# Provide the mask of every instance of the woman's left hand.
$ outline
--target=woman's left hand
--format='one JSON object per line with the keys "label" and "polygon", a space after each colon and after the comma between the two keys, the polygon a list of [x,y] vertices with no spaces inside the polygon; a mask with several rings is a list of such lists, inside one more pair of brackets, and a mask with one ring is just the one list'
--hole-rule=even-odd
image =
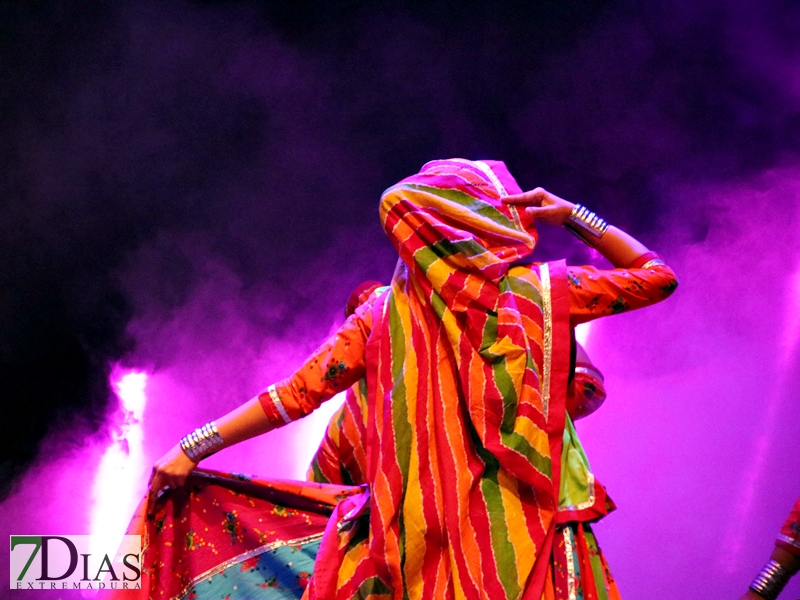
{"label": "woman's left hand", "polygon": [[147,516],[153,514],[156,501],[160,493],[167,489],[173,489],[183,486],[188,476],[198,465],[186,456],[179,444],[157,460],[153,468],[150,480],[147,507]]}

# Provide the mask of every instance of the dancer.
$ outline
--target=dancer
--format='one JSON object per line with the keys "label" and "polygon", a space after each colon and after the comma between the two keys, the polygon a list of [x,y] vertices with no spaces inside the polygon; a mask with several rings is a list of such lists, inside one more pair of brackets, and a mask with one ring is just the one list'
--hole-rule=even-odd
{"label": "dancer", "polygon": [[[156,463],[151,483],[151,510],[161,489],[181,486],[203,456],[308,414],[321,402],[365,377],[368,409],[366,490],[342,500],[334,511],[321,544],[307,594],[313,598],[349,598],[368,595],[388,597],[549,598],[573,596],[576,572],[593,567],[575,559],[594,542],[582,528],[559,527],[558,503],[562,485],[562,449],[572,427],[565,410],[570,365],[570,327],[592,319],[650,305],[667,297],[678,285],[673,272],[639,242],[580,207],[540,189],[523,194],[501,162],[453,160],[428,162],[420,172],[387,190],[381,200],[381,222],[401,258],[389,289],[373,295],[295,374],[217,421],[193,432]],[[618,268],[606,271],[587,267],[567,267],[561,262],[536,265],[512,265],[532,252],[536,239],[534,222],[571,228]],[[575,513],[609,510],[594,489],[572,490],[580,502],[570,504]],[[553,564],[568,564],[565,574],[557,572]]]}
{"label": "dancer", "polygon": [[[571,586],[569,580],[570,565],[564,549],[553,555],[552,571],[567,580],[563,588],[568,592],[571,587],[576,597],[595,598],[618,598],[619,594],[604,557],[594,538],[590,523],[614,509],[614,505],[606,495],[605,488],[595,478],[576,433],[570,423],[566,430],[562,452],[562,482],[559,497],[559,521],[561,529],[569,528],[573,537],[580,535],[586,540],[588,535],[589,543],[573,545],[579,556],[572,561],[582,567],[573,571]],[[307,476],[310,481],[327,484],[362,485],[366,483],[366,446],[368,405],[366,391],[366,382],[362,379],[347,390],[343,405],[331,418],[320,446],[311,463]],[[566,406],[568,421],[583,418],[596,411],[606,398],[602,375],[592,363],[584,348],[573,340],[575,351],[575,366],[570,377]],[[380,287],[380,283],[369,281],[362,284],[352,294],[347,304],[345,316],[349,316]],[[605,509],[599,513],[590,511],[581,513],[580,505],[588,500],[588,508],[599,504]],[[576,501],[574,497],[584,490],[592,490]]]}
{"label": "dancer", "polygon": [[751,584],[748,591],[742,596],[740,600],[775,600],[793,575],[800,571],[800,499],[799,497],[782,527],[775,542],[775,546],[767,563]]}
{"label": "dancer", "polygon": [[[310,464],[307,475],[307,480],[322,483],[346,485],[361,485],[366,483],[366,459],[367,451],[365,445],[368,413],[366,389],[366,381],[362,379],[347,390],[343,404],[330,419],[321,443]],[[575,341],[576,361],[569,383],[566,407],[568,416],[573,421],[584,418],[595,412],[606,399],[603,375],[592,362],[585,349]],[[357,307],[366,302],[372,292],[382,287],[379,282],[367,281],[355,289],[346,306],[345,317],[352,315]]]}

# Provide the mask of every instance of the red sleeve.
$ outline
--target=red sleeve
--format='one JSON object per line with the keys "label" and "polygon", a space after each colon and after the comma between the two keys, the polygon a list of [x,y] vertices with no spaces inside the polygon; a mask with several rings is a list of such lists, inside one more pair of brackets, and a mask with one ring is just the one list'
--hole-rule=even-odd
{"label": "red sleeve", "polygon": [[258,398],[267,416],[272,422],[287,423],[298,419],[308,414],[318,407],[322,402],[347,389],[365,375],[364,351],[372,326],[372,313],[374,298],[362,305],[356,311],[329,340],[316,350],[292,376],[276,384],[269,386]]}
{"label": "red sleeve", "polygon": [[789,516],[782,527],[775,544],[791,553],[800,556],[800,497],[796,502]]}
{"label": "red sleeve", "polygon": [[573,326],[599,317],[616,314],[640,308],[654,304],[668,297],[677,287],[678,283],[675,273],[659,259],[650,259],[650,252],[641,258],[647,258],[642,267],[622,269],[601,270],[590,266],[568,267],[567,274],[570,298],[570,310],[571,322]]}

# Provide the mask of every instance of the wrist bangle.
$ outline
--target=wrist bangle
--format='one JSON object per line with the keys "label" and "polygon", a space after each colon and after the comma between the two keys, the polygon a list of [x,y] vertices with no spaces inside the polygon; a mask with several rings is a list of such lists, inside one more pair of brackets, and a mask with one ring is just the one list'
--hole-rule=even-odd
{"label": "wrist bangle", "polygon": [[772,559],[770,559],[748,588],[768,600],[775,600],[790,578],[789,572],[776,561]]}
{"label": "wrist bangle", "polygon": [[608,228],[608,223],[604,220],[580,204],[575,204],[569,216],[564,224],[566,228],[587,243],[590,238],[601,238]]}
{"label": "wrist bangle", "polygon": [[219,450],[224,443],[222,438],[217,429],[215,422],[212,421],[197,429],[187,435],[180,440],[181,448],[190,460],[196,463],[205,457]]}

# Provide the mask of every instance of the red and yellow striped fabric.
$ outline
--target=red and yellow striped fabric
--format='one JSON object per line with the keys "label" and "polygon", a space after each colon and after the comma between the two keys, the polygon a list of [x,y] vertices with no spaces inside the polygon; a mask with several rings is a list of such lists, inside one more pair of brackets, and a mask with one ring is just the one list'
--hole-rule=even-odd
{"label": "red and yellow striped fabric", "polygon": [[383,296],[366,350],[366,370],[369,408],[366,466],[371,495],[368,533],[356,524],[340,534],[337,551],[342,561],[334,582],[317,568],[309,590],[312,597],[461,598],[541,598],[554,539],[569,352],[569,312],[564,266],[524,267],[509,271],[511,263],[531,252],[536,241],[516,224],[501,196],[520,191],[501,163],[479,164],[462,161],[437,161],[385,192],[381,204],[381,220],[401,259],[389,292]]}
{"label": "red and yellow striped fabric", "polygon": [[[569,365],[570,325],[649,305],[668,297],[677,285],[674,273],[659,260],[636,268],[600,271],[591,267],[566,268],[563,263],[511,266],[531,252],[536,239],[523,230],[516,214],[499,200],[505,194],[520,191],[503,164],[455,160],[431,162],[418,174],[390,188],[381,198],[381,220],[401,258],[389,291],[374,295],[290,377],[257,396],[268,418],[278,423],[298,419],[338,392],[366,379],[366,399],[350,426],[366,442],[358,467],[367,482],[361,494],[345,499],[335,510],[319,548],[313,576],[306,593],[309,598],[533,598],[572,598],[577,588],[589,589],[599,582],[596,599],[617,598],[611,576],[592,580],[589,572],[601,572],[603,563],[590,560],[577,576],[575,553],[555,551],[560,543],[578,549],[578,557],[600,556],[593,539],[574,522],[599,518],[613,507],[594,480],[565,410]],[[566,587],[558,585],[561,571],[567,574]]]}
{"label": "red and yellow striped fabric", "polygon": [[[366,390],[366,380],[363,379],[347,390],[345,399],[342,405],[330,419],[322,441],[310,464],[307,474],[307,479],[312,482],[350,485],[359,485],[366,484],[366,433],[368,418],[368,410]],[[589,415],[596,411],[606,399],[606,394],[602,374],[590,363],[579,362],[574,370],[574,374],[568,388],[566,407],[569,417],[574,421]],[[582,485],[589,486],[590,482],[586,481]]]}

